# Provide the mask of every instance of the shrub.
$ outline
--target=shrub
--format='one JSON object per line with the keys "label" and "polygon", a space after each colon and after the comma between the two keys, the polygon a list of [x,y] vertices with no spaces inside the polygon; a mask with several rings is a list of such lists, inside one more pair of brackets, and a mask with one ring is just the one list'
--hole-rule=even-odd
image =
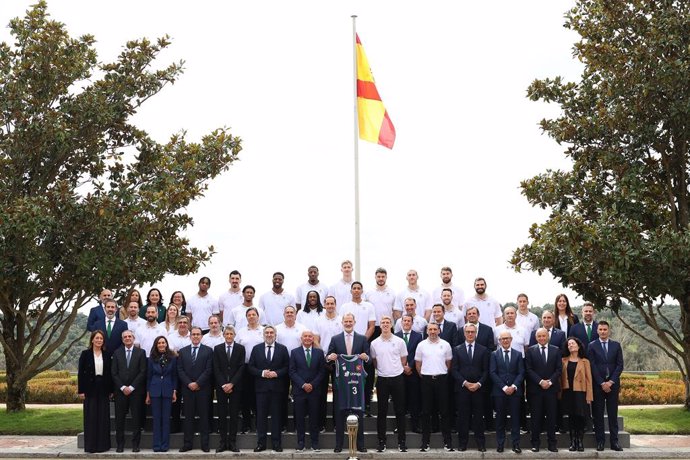
{"label": "shrub", "polygon": [[[71,376],[68,371],[47,371],[39,375],[29,381],[27,391],[27,403],[42,404],[67,404],[80,402],[77,393],[77,380],[76,376]],[[5,374],[0,377],[0,402],[6,402],[7,392]]]}
{"label": "shrub", "polygon": [[681,371],[660,371],[658,374],[660,379],[678,380],[682,380],[682,376],[680,372]]}
{"label": "shrub", "polygon": [[621,405],[638,405],[661,404],[682,404],[684,401],[684,387],[682,381],[675,379],[661,378],[654,379],[640,378],[628,374],[624,374],[621,379],[621,387],[619,399]]}

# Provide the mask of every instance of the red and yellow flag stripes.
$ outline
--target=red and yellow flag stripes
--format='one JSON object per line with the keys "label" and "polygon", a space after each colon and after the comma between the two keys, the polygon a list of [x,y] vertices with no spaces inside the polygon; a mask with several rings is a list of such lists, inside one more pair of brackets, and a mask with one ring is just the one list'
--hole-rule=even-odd
{"label": "red and yellow flag stripes", "polygon": [[395,130],[377,90],[371,70],[365,53],[358,35],[356,35],[357,88],[357,99],[359,134],[359,138],[370,142],[377,143],[391,149],[394,144],[396,135]]}

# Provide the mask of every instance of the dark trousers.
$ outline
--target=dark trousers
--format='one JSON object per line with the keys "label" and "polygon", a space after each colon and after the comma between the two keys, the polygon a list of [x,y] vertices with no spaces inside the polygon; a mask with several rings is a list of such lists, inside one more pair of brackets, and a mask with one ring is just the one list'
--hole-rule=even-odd
{"label": "dark trousers", "polygon": [[218,411],[219,419],[218,423],[220,435],[220,446],[226,448],[231,448],[236,447],[236,441],[238,416],[240,405],[243,395],[241,391],[234,390],[227,395],[221,388],[216,388],[217,399],[218,403]]}
{"label": "dark trousers", "polygon": [[398,444],[406,442],[405,398],[405,387],[403,379],[403,374],[393,377],[384,377],[378,376],[376,385],[378,405],[377,422],[377,433],[379,442],[385,442],[386,438],[386,423],[387,419],[389,396],[393,400],[398,438]]}
{"label": "dark trousers", "polygon": [[166,451],[169,449],[170,429],[170,420],[172,404],[172,398],[158,397],[151,397],[151,406],[153,422],[153,448],[154,452],[161,451]]}
{"label": "dark trousers", "polygon": [[[319,389],[320,393],[319,401],[319,428],[325,428],[326,424],[328,408],[327,399],[329,388],[329,378],[331,383],[335,382],[334,376],[332,370],[327,367],[327,372],[321,385]],[[333,421],[335,422],[335,416],[336,412],[335,403],[335,399],[331,407],[331,416]]]}
{"label": "dark trousers", "polygon": [[193,443],[195,415],[198,416],[198,425],[200,436],[201,449],[209,449],[209,417],[208,413],[210,393],[208,388],[197,391],[193,391],[188,388],[182,388],[184,423],[183,422],[184,431],[184,447],[192,447]]}
{"label": "dark trousers", "polygon": [[488,379],[482,386],[480,390],[483,394],[483,407],[484,425],[486,429],[493,430],[494,428],[494,411],[492,393],[492,382]]}
{"label": "dark trousers", "polygon": [[144,409],[144,395],[143,391],[136,391],[127,396],[117,388],[114,395],[115,410],[116,442],[116,447],[124,447],[125,440],[124,439],[125,423],[127,414],[130,413],[132,422],[132,447],[138,447],[140,443],[141,433],[141,416]]}
{"label": "dark trousers", "polygon": [[286,397],[283,391],[275,391],[271,392],[256,392],[256,417],[257,443],[259,446],[266,447],[266,443],[268,427],[268,416],[271,415],[271,439],[273,448],[282,447],[282,440],[281,427],[283,415],[282,412],[283,403]]}
{"label": "dark trousers", "polygon": [[321,386],[314,389],[311,394],[305,394],[293,396],[296,433],[297,433],[297,444],[299,449],[305,448],[305,418],[309,415],[309,430],[311,441],[311,447],[315,449],[319,448],[319,425]]}
{"label": "dark trousers", "polygon": [[467,446],[469,437],[470,421],[472,424],[472,428],[477,446],[480,447],[485,447],[484,420],[483,416],[484,412],[484,394],[481,387],[476,391],[472,392],[463,387],[460,390],[455,392],[455,399],[458,411],[458,418],[457,422],[459,446],[462,448]]}
{"label": "dark trousers", "polygon": [[520,413],[520,409],[522,402],[522,392],[516,392],[509,396],[504,393],[499,395],[494,395],[494,400],[496,411],[496,417],[495,421],[496,429],[496,439],[497,447],[503,447],[505,442],[506,433],[506,418],[510,414],[510,424],[512,445],[519,447],[520,441],[520,426],[521,422]]}
{"label": "dark trousers", "polygon": [[439,407],[440,419],[440,429],[442,433],[444,444],[451,445],[449,414],[450,410],[448,400],[448,377],[446,373],[442,375],[431,376],[421,375],[421,385],[422,405],[421,414],[422,436],[422,445],[428,445],[430,441],[431,427],[431,409],[434,403]]}
{"label": "dark trousers", "polygon": [[406,404],[406,409],[410,416],[411,426],[411,430],[417,430],[419,427],[419,419],[421,412],[421,384],[419,375],[414,370],[411,375],[403,375],[403,379],[405,388]]}
{"label": "dark trousers", "polygon": [[252,413],[256,414],[256,400],[257,402],[255,391],[255,377],[248,372],[245,372],[243,376],[242,396],[243,396],[241,403],[242,417],[242,431],[250,431],[252,423]]}
{"label": "dark trousers", "polygon": [[598,443],[605,443],[604,414],[604,408],[608,416],[609,434],[609,440],[612,445],[618,443],[618,434],[619,428],[617,419],[619,396],[619,388],[615,387],[611,392],[607,393],[601,390],[600,386],[595,384],[593,390],[593,397],[592,408],[595,436]]}
{"label": "dark trousers", "polygon": [[346,419],[348,415],[353,414],[358,417],[357,448],[359,450],[366,448],[365,447],[364,441],[363,412],[348,409],[342,410],[337,409],[335,430],[336,434],[336,448],[342,449]]}
{"label": "dark trousers", "polygon": [[[528,394],[532,422],[531,433],[531,443],[533,447],[540,447],[540,435],[543,428],[546,427],[548,447],[555,448],[557,443],[555,432],[555,425],[557,413],[557,392],[548,390],[541,390],[538,392],[534,392]],[[544,426],[544,417],[546,420]]]}

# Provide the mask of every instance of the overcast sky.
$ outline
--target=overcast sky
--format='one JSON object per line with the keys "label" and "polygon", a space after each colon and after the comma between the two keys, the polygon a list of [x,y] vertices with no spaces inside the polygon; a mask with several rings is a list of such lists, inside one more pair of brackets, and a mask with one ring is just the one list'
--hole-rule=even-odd
{"label": "overcast sky", "polygon": [[[137,1],[49,0],[49,12],[75,35],[93,33],[101,62],[113,61],[127,40],[169,34],[174,42],[160,57],[159,66],[184,58],[186,72],[179,81],[148,101],[134,121],[161,142],[184,128],[193,141],[217,127],[226,126],[243,139],[242,159],[212,183],[206,196],[188,208],[196,223],[188,235],[197,247],[215,246],[217,253],[209,264],[189,277],[168,277],[158,284],[166,300],[176,288],[192,295],[200,275],[210,276],[216,297],[226,288],[229,271],[241,270],[244,284],[254,284],[259,294],[269,289],[271,273],[283,270],[289,292],[305,281],[308,265],[318,265],[322,281],[332,285],[339,277],[341,260],[354,259],[352,14],[358,15],[357,27],[380,93],[398,134],[394,150],[360,141],[361,211],[361,269],[365,290],[373,286],[374,270],[381,265],[389,270],[389,284],[395,291],[404,287],[406,270],[418,269],[420,286],[430,291],[439,284],[440,266],[452,266],[457,284],[470,293],[475,276],[487,278],[488,292],[504,304],[525,291],[534,305],[552,302],[563,289],[549,274],[515,273],[507,262],[515,248],[527,242],[529,225],[546,219],[547,213],[531,208],[519,190],[520,181],[551,168],[570,168],[561,147],[539,131],[538,120],[558,114],[558,107],[528,101],[525,90],[533,79],[558,76],[575,81],[583,68],[571,55],[577,35],[563,27],[564,14],[574,2],[557,0],[451,2],[361,1]],[[8,0],[0,8],[2,24],[23,13],[33,1]],[[4,27],[1,40],[10,39]]]}

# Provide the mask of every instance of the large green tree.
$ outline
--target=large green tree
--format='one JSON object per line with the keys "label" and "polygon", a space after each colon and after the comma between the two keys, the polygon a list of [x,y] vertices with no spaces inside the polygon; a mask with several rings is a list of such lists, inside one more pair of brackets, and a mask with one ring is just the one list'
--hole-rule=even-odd
{"label": "large green tree", "polygon": [[70,37],[64,24],[50,19],[43,0],[8,25],[15,43],[0,43],[0,313],[0,342],[5,354],[8,386],[7,409],[13,412],[24,408],[28,379],[51,366],[61,357],[52,354],[67,337],[79,309],[103,287],[118,289],[159,280],[167,273],[182,275],[193,272],[212,255],[213,248],[197,249],[182,234],[194,223],[184,209],[193,200],[203,195],[209,180],[226,170],[241,150],[240,139],[220,128],[203,137],[200,142],[188,142],[184,132],[173,135],[167,143],[159,143],[129,122],[142,104],[181,75],[182,62],[156,68],[154,62],[159,52],[170,44],[166,36],[154,42],[144,39],[128,42],[114,63],[99,63],[92,36]]}
{"label": "large green tree", "polygon": [[[572,171],[552,170],[522,182],[522,191],[532,205],[551,210],[546,222],[530,227],[530,243],[515,250],[511,261],[516,270],[550,271],[559,281],[600,306],[609,306],[616,314],[623,300],[634,306],[655,333],[647,336],[634,328],[630,329],[675,362],[683,375],[686,390],[685,405],[690,408],[690,194],[690,2],[675,0],[579,0],[566,15],[565,27],[581,35],[573,50],[574,55],[585,67],[578,82],[565,82],[561,77],[533,81],[528,90],[529,99],[557,103],[562,111],[557,118],[541,120],[541,129],[565,148],[565,153],[572,161]],[[668,321],[668,299],[674,299],[680,307],[680,324]]]}

